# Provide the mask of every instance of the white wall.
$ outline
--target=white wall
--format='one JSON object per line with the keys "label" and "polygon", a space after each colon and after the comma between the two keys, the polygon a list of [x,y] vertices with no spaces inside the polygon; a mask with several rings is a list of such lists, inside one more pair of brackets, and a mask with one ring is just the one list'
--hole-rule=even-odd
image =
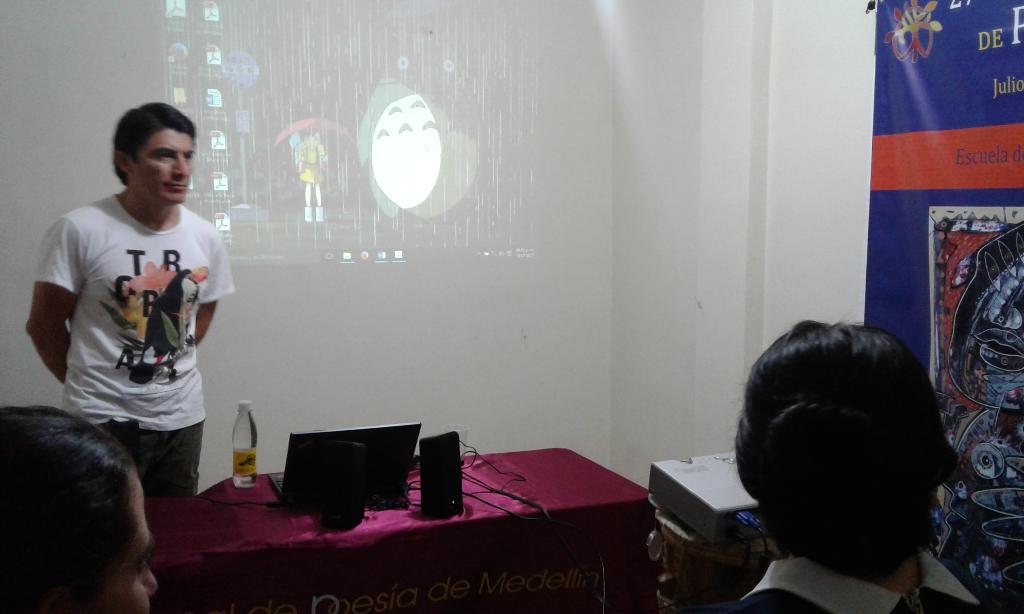
{"label": "white wall", "polygon": [[[612,26],[619,36],[614,63],[616,132],[612,347],[612,467],[644,484],[651,461],[730,450],[747,370],[766,345],[790,325],[803,318],[862,320],[873,75],[873,15],[865,15],[862,1],[826,2],[807,0],[716,0],[702,2],[612,3],[620,15]],[[660,130],[632,130],[645,122],[648,107],[674,119],[674,110],[686,121],[666,121]],[[659,161],[658,172],[648,174],[635,160],[637,150],[647,159]]]}
{"label": "white wall", "polygon": [[694,350],[699,338],[696,293],[701,275],[699,200],[701,177],[700,155],[702,123],[703,2],[603,2],[601,7],[615,86],[613,267],[612,385],[612,463],[620,472],[644,484],[650,461],[667,458],[689,448],[697,412],[692,402],[700,361]]}
{"label": "white wall", "polygon": [[768,157],[768,188],[765,263],[765,345],[799,319],[862,321],[866,270],[868,201],[874,88],[874,14],[864,15],[864,1],[846,0],[840,3],[776,1],[774,5],[774,22],[769,124],[771,133]]}
{"label": "white wall", "polygon": [[[502,268],[467,262],[454,271],[414,269],[340,279],[319,269],[236,268],[237,294],[223,301],[201,357],[209,415],[202,467],[204,485],[227,475],[230,427],[237,398],[256,401],[264,471],[282,467],[286,432],[299,428],[422,419],[426,433],[452,422],[468,423],[471,442],[488,451],[568,446],[644,484],[650,461],[728,449],[747,367],[766,343],[802,317],[857,320],[862,317],[873,62],[873,17],[863,15],[864,1],[766,0],[530,0],[542,14],[539,132],[555,136],[537,147],[541,208],[538,260]],[[163,96],[162,72],[151,67],[160,24],[152,4],[126,0],[98,3],[87,11],[71,0],[10,3],[0,24],[0,140],[0,285],[0,403],[58,403],[59,388],[38,361],[22,329],[29,305],[36,245],[45,228],[63,212],[118,189],[108,161],[111,130],[122,110]],[[111,22],[124,24],[116,36],[99,35]]]}

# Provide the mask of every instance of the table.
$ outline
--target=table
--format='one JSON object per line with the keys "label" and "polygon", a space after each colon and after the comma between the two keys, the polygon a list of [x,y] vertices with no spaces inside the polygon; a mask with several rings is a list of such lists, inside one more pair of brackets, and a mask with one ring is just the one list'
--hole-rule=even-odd
{"label": "table", "polygon": [[[407,510],[367,511],[362,524],[349,531],[324,530],[317,510],[280,508],[263,474],[252,489],[238,490],[227,480],[192,498],[149,499],[145,504],[149,524],[158,545],[151,565],[160,587],[152,602],[152,612],[207,614],[348,614],[387,612],[602,612],[592,590],[600,574],[599,550],[605,563],[608,612],[656,612],[656,565],[648,558],[644,541],[655,523],[645,489],[567,449],[547,449],[485,455],[464,470],[463,493],[481,493],[484,489],[468,480],[467,476],[543,505],[554,520],[574,527],[543,521],[538,512],[517,500],[493,494],[479,494],[480,501],[465,495],[465,513],[449,519],[429,519],[412,506]],[[530,517],[526,520],[511,516],[487,503]],[[414,489],[409,498],[418,503],[420,493]],[[419,476],[414,470],[408,480],[415,485]]]}

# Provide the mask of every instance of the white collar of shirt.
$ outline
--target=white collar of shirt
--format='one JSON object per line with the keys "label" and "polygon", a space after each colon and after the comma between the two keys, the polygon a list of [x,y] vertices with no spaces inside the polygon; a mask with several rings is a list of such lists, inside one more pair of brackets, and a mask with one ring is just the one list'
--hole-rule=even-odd
{"label": "white collar of shirt", "polygon": [[[897,605],[903,595],[865,581],[837,573],[807,558],[797,557],[772,562],[762,579],[750,594],[769,589],[780,589],[794,594],[833,614],[856,612],[860,614],[889,614]],[[925,587],[971,604],[979,604],[978,600],[930,553],[921,553],[919,557],[922,575],[921,587]]]}

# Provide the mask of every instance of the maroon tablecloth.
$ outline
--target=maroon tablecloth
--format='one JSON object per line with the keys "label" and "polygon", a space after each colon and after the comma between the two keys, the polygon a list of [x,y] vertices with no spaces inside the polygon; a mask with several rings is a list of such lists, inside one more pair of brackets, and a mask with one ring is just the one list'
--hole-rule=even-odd
{"label": "maroon tablecloth", "polygon": [[[145,508],[158,547],[152,565],[159,584],[152,611],[199,614],[334,614],[392,612],[570,613],[603,611],[591,589],[602,570],[598,551],[604,560],[609,612],[656,611],[656,566],[646,557],[645,538],[655,523],[646,490],[565,448],[486,455],[493,467],[479,460],[464,473],[545,506],[553,519],[579,529],[540,521],[537,511],[516,500],[492,494],[480,495],[484,500],[534,520],[516,518],[467,496],[463,515],[441,520],[426,518],[414,506],[407,510],[368,511],[361,525],[349,531],[323,530],[318,511],[266,506],[277,502],[264,475],[253,489],[237,490],[228,479],[194,498],[150,499]],[[477,494],[484,489],[464,479],[464,492]],[[579,562],[579,566],[560,542],[559,535]],[[513,473],[521,474],[526,481],[513,481]],[[409,497],[418,503],[418,490]]]}

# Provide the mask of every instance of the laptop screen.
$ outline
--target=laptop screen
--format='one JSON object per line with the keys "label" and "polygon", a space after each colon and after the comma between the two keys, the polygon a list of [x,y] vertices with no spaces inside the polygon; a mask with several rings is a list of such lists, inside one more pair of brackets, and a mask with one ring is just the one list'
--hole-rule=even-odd
{"label": "laptop screen", "polygon": [[402,494],[409,472],[412,467],[415,447],[421,427],[420,422],[353,428],[290,433],[282,486],[283,496],[296,502],[317,502],[322,496],[325,484],[331,479],[331,468],[322,466],[324,456],[319,450],[328,442],[343,441],[360,443],[366,446],[365,475],[365,489],[367,495],[393,496]]}

